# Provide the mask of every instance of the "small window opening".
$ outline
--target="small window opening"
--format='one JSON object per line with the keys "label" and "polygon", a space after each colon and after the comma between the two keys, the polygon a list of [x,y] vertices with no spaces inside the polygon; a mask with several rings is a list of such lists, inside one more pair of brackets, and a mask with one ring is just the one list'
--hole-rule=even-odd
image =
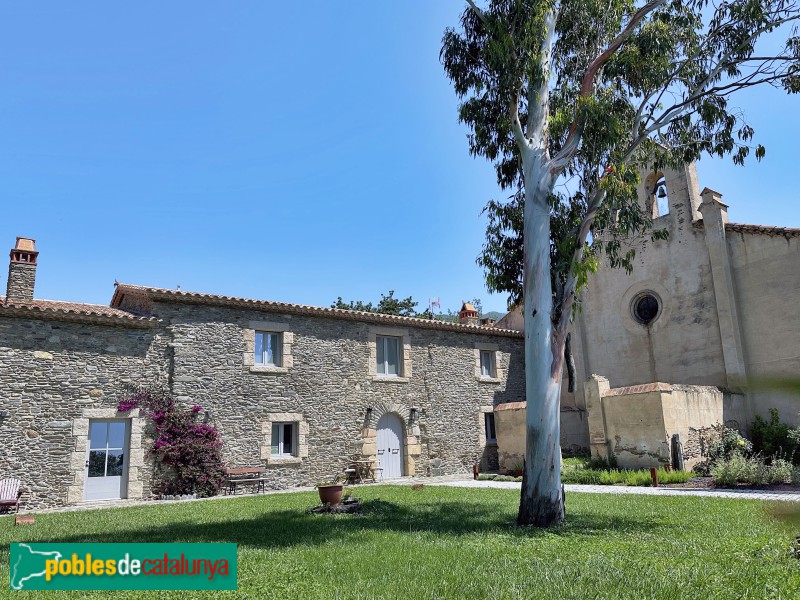
{"label": "small window opening", "polygon": [[663,216],[669,214],[669,200],[667,187],[665,179],[662,175],[657,181],[653,189],[653,194],[655,198],[656,214],[653,216]]}
{"label": "small window opening", "polygon": [[658,300],[653,294],[646,293],[639,296],[635,299],[632,307],[633,311],[633,315],[636,320],[645,325],[652,323],[658,316],[660,308],[660,304]]}

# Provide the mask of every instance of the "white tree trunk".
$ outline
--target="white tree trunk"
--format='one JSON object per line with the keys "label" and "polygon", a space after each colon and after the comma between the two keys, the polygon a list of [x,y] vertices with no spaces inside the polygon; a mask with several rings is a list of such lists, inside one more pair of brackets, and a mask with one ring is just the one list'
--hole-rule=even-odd
{"label": "white tree trunk", "polygon": [[518,520],[518,524],[545,527],[559,523],[564,520],[564,507],[561,487],[560,412],[561,363],[558,352],[563,352],[562,344],[556,340],[552,317],[553,303],[550,267],[550,212],[547,200],[550,191],[540,184],[540,168],[532,168],[531,177],[526,177],[526,196],[524,210],[524,301],[526,412],[526,455]]}

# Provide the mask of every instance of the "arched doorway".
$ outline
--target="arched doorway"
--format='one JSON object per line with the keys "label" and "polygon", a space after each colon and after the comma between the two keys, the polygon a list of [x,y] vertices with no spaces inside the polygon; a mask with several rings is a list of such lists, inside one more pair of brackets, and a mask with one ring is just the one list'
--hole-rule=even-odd
{"label": "arched doorway", "polygon": [[393,413],[385,413],[380,418],[377,425],[377,438],[376,442],[378,467],[382,469],[382,478],[402,477],[404,473],[403,464],[404,460],[403,435],[403,426],[399,417]]}

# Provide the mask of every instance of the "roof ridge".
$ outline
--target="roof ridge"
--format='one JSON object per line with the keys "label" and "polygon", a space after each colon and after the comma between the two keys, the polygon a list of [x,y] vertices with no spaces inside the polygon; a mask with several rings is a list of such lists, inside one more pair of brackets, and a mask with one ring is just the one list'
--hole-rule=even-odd
{"label": "roof ridge", "polygon": [[354,320],[358,319],[376,322],[403,323],[427,328],[513,337],[522,337],[522,333],[517,331],[476,325],[471,325],[421,318],[336,308],[239,297],[137,285],[122,283],[115,283],[115,292],[111,302],[112,307],[121,301],[120,295],[125,292],[146,294],[156,299],[239,306],[274,309],[315,316],[324,316]]}

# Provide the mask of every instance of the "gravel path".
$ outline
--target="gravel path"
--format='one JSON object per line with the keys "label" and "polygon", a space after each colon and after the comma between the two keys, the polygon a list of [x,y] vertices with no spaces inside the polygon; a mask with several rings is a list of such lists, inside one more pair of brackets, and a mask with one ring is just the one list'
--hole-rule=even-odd
{"label": "gravel path", "polygon": [[[608,494],[629,494],[667,496],[700,496],[726,498],[800,502],[800,492],[781,492],[748,489],[736,490],[714,490],[693,488],[605,486],[597,485],[581,485],[567,484],[564,489],[568,492]],[[283,490],[268,490],[262,494],[238,494],[234,496],[223,495],[210,498],[191,500],[123,500],[90,502],[72,506],[38,510],[21,507],[20,514],[38,514],[128,507],[133,506],[149,506],[182,502],[207,502],[223,501],[230,498],[298,492],[303,491],[314,491],[309,487],[299,487]],[[421,483],[427,486],[437,486],[520,490],[521,483],[515,482],[476,481],[464,475],[452,475],[440,477],[406,477],[379,482],[377,485],[410,485],[416,483]],[[347,486],[352,489],[362,486]]]}
{"label": "gravel path", "polygon": [[[767,490],[754,490],[750,489],[734,490],[715,490],[692,488],[615,486],[597,485],[582,485],[568,484],[564,486],[566,492],[648,495],[665,496],[697,496],[726,498],[800,502],[800,492],[779,492]],[[473,488],[520,489],[521,484],[517,482],[504,482],[465,480],[436,482],[432,480],[424,483],[432,485]]]}

